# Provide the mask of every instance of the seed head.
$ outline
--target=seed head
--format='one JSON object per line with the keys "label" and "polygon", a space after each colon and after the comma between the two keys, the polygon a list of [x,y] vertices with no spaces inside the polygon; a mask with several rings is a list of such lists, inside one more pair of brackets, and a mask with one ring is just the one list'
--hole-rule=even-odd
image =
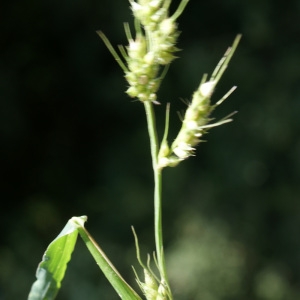
{"label": "seed head", "polygon": [[218,64],[209,80],[207,80],[207,75],[204,76],[198,88],[194,93],[191,102],[186,110],[184,118],[182,122],[182,126],[177,136],[171,146],[167,154],[163,156],[163,152],[159,152],[159,160],[158,167],[162,168],[166,166],[172,166],[176,165],[181,161],[193,155],[196,147],[201,141],[201,137],[208,132],[209,128],[217,126],[232,121],[229,117],[227,117],[218,122],[210,124],[211,118],[210,116],[213,110],[219,105],[232,93],[235,88],[234,87],[228,92],[215,104],[211,104],[211,97],[217,84],[225,70],[241,37],[239,34],[235,40],[233,46],[226,51],[225,54]]}

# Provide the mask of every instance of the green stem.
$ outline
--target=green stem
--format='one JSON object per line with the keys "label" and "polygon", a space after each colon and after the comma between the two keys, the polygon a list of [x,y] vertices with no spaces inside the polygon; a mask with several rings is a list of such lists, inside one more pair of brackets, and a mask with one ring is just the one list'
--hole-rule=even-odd
{"label": "green stem", "polygon": [[163,244],[162,221],[162,199],[161,195],[162,191],[162,178],[161,169],[158,168],[158,153],[159,149],[157,133],[156,129],[156,125],[155,114],[153,108],[153,104],[149,101],[145,101],[144,103],[147,121],[148,130],[150,141],[151,152],[153,169],[154,173],[154,185],[155,183],[154,192],[154,226],[155,240],[157,260],[159,269],[161,273],[162,278],[167,282],[167,277],[165,263],[164,259]]}

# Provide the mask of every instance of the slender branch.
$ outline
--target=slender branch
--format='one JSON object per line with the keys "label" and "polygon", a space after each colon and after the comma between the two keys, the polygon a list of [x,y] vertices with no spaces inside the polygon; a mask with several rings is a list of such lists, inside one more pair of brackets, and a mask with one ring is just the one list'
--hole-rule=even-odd
{"label": "slender branch", "polygon": [[149,101],[145,101],[144,103],[147,121],[148,130],[150,141],[151,152],[153,169],[154,173],[154,181],[155,185],[154,192],[154,224],[155,238],[156,250],[158,265],[160,271],[163,278],[167,282],[167,277],[165,263],[164,259],[163,244],[162,221],[162,201],[161,197],[162,187],[162,176],[161,171],[158,167],[158,153],[159,149],[157,133],[156,128],[156,123],[155,116],[153,108],[153,104]]}

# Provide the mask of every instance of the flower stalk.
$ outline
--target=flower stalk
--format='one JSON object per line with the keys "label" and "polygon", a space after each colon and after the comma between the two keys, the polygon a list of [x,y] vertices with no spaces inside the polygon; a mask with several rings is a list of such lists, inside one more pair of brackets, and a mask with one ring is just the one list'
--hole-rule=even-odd
{"label": "flower stalk", "polygon": [[163,240],[162,219],[162,171],[158,164],[158,157],[159,147],[156,128],[155,116],[152,103],[147,100],[144,104],[146,115],[147,120],[151,151],[153,171],[154,173],[154,230],[156,251],[157,265],[160,275],[160,282],[164,287],[169,295],[171,300],[171,292],[168,281],[166,268],[164,254]]}

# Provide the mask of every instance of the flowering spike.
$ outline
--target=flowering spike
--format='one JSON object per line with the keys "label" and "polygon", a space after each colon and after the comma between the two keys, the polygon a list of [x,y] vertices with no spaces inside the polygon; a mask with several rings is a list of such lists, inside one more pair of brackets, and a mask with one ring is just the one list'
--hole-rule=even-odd
{"label": "flowering spike", "polygon": [[126,92],[132,98],[137,98],[142,102],[146,101],[158,103],[156,94],[163,76],[160,75],[162,67],[168,66],[176,57],[174,54],[178,51],[176,44],[179,33],[177,29],[176,19],[180,16],[189,0],[182,0],[174,14],[170,18],[168,12],[171,0],[129,0],[133,14],[135,18],[135,27],[136,35],[134,38],[127,23],[124,24],[125,34],[129,43],[128,47],[119,46],[120,52],[126,63],[122,61],[119,55],[114,49],[109,41],[102,32],[97,32],[102,39],[109,50],[125,73],[125,77],[129,85]]}
{"label": "flowering spike", "polygon": [[[227,50],[215,69],[211,77],[207,82],[207,74],[204,75],[197,90],[193,94],[192,100],[186,111],[184,118],[182,122],[182,126],[176,138],[168,151],[163,151],[161,150],[159,158],[159,169],[168,166],[175,166],[181,161],[193,155],[196,146],[201,142],[201,138],[209,129],[232,121],[231,116],[232,114],[215,123],[210,123],[211,120],[210,115],[213,110],[219,105],[234,91],[236,87],[231,88],[216,104],[211,104],[211,97],[217,84],[225,70],[236,48],[241,37],[239,34],[235,40],[232,47]],[[163,155],[164,152],[168,154]]]}

